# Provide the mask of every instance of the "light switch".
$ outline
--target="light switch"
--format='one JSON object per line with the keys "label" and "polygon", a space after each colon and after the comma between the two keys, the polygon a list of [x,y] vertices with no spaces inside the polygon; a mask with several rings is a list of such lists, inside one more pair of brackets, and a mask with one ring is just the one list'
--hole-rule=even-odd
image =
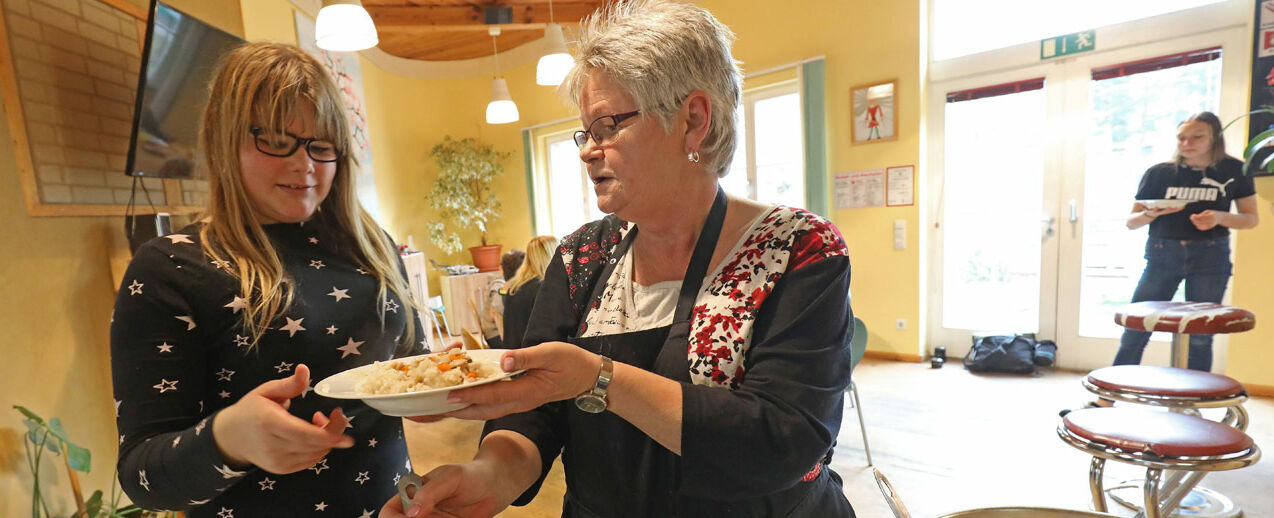
{"label": "light switch", "polygon": [[903,250],[906,246],[906,221],[900,219],[898,220],[894,220],[893,229],[894,250]]}

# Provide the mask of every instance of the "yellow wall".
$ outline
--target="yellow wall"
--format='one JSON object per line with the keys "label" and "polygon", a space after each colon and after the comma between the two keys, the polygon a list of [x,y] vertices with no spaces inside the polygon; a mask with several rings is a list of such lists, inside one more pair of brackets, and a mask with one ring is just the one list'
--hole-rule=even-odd
{"label": "yellow wall", "polygon": [[[826,56],[826,111],[829,163],[828,193],[834,173],[902,165],[919,165],[920,39],[920,1],[872,2],[833,0],[808,0],[798,10],[784,3],[755,0],[705,0],[700,3],[736,32],[735,58],[743,62],[744,71],[764,69],[819,55]],[[855,313],[869,324],[868,350],[911,358],[920,354],[921,323],[918,240],[919,198],[914,206],[831,211],[831,219],[841,229],[850,250]],[[898,116],[897,141],[851,146],[849,91],[854,86],[893,79],[898,80],[897,101]],[[907,248],[898,252],[893,249],[892,226],[895,219],[907,220]],[[907,331],[897,331],[893,325],[898,318],[907,319]],[[923,177],[917,168],[917,180]]]}
{"label": "yellow wall", "polygon": [[[95,490],[110,491],[118,442],[115,427],[109,363],[109,324],[115,291],[108,259],[123,246],[122,219],[117,217],[31,217],[26,215],[8,123],[0,123],[0,228],[0,300],[6,301],[0,311],[0,329],[4,329],[3,359],[0,363],[0,516],[21,516],[29,513],[31,480],[19,434],[24,430],[19,414],[10,407],[18,403],[48,418],[59,417],[73,440],[92,451],[92,472],[80,479],[86,498]],[[237,3],[233,0],[167,0],[171,4],[235,34],[243,33]],[[74,507],[61,458],[46,455],[41,476],[52,512],[68,516]]]}
{"label": "yellow wall", "polygon": [[1274,341],[1274,327],[1270,319],[1274,318],[1274,291],[1269,288],[1269,281],[1274,275],[1274,211],[1269,210],[1274,199],[1274,178],[1261,178],[1256,181],[1260,211],[1261,224],[1255,229],[1244,230],[1237,233],[1233,289],[1231,303],[1253,312],[1257,317],[1257,327],[1251,331],[1231,336],[1226,374],[1249,386],[1249,390],[1262,395],[1274,395],[1274,348],[1269,347]]}

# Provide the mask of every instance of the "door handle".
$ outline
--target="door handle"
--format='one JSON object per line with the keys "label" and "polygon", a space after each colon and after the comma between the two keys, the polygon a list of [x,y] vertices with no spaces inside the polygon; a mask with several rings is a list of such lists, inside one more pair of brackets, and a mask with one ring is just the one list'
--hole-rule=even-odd
{"label": "door handle", "polygon": [[1074,199],[1069,200],[1069,223],[1077,223],[1078,219],[1077,201]]}
{"label": "door handle", "polygon": [[1053,216],[1049,216],[1042,218],[1042,222],[1045,226],[1044,232],[1046,237],[1054,235],[1054,225],[1056,220]]}

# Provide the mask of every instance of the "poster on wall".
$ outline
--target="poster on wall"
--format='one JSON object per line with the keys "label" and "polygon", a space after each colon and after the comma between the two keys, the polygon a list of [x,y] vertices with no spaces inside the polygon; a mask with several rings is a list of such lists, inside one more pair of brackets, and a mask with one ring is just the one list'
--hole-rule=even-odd
{"label": "poster on wall", "polygon": [[851,106],[853,119],[851,127],[852,144],[859,144],[892,140],[896,139],[897,114],[895,97],[896,81],[886,81],[878,83],[857,86],[851,89]]}
{"label": "poster on wall", "polygon": [[873,169],[869,170],[836,173],[834,179],[834,200],[836,209],[844,209],[878,207],[885,206],[885,194],[886,182],[885,169]]}
{"label": "poster on wall", "polygon": [[315,22],[300,12],[294,12],[298,44],[302,49],[319,59],[326,67],[341,93],[348,110],[352,136],[352,152],[358,164],[354,172],[360,204],[375,218],[379,219],[379,203],[374,181],[373,164],[367,120],[367,114],[358,54],[353,52],[331,52],[317,48],[315,41]]}
{"label": "poster on wall", "polygon": [[[1274,0],[1260,0],[1255,3],[1257,28],[1253,31],[1254,37],[1254,45],[1252,61],[1250,111],[1262,109],[1274,109]],[[1274,114],[1261,113],[1251,115],[1248,122],[1248,139],[1252,139],[1261,133],[1274,128]],[[1274,147],[1268,146],[1254,153],[1249,170],[1255,176],[1269,176],[1274,174],[1260,171],[1260,163],[1274,152]]]}

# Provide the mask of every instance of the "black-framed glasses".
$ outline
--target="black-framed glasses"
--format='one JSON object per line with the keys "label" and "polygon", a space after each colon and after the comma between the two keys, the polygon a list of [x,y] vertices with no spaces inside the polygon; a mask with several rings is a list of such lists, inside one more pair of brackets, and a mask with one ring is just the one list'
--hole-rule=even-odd
{"label": "black-framed glasses", "polygon": [[264,154],[277,157],[288,157],[293,155],[300,147],[304,146],[307,154],[313,161],[328,163],[337,161],[342,154],[332,142],[315,138],[303,138],[284,132],[270,131],[257,127],[251,127],[250,132],[254,138],[256,149]]}
{"label": "black-framed glasses", "polygon": [[586,129],[574,133],[574,141],[578,147],[583,148],[590,138],[599,146],[609,142],[619,130],[618,125],[623,121],[640,114],[640,110],[602,116],[593,120]]}

